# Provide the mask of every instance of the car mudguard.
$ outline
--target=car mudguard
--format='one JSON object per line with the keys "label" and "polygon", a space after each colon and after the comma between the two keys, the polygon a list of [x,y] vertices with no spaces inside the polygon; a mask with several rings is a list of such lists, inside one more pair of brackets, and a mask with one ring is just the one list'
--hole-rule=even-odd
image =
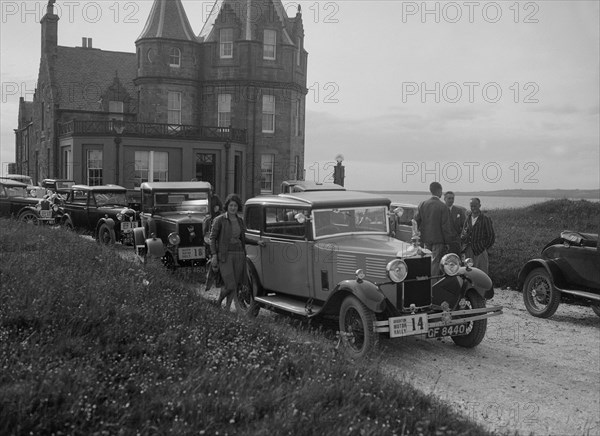
{"label": "car mudguard", "polygon": [[145,229],[141,227],[133,228],[134,243],[136,247],[144,247],[145,241],[146,240]]}
{"label": "car mudguard", "polygon": [[164,245],[161,239],[155,238],[148,238],[145,242],[147,249],[147,255],[154,257],[160,257],[159,258],[164,256],[166,252]]}
{"label": "car mudguard", "polygon": [[564,280],[559,266],[554,262],[543,259],[537,258],[529,261],[524,265],[519,273],[518,278],[518,289],[522,289],[524,283],[527,276],[533,269],[541,267],[545,269],[548,273],[551,279],[553,286],[564,287]]}
{"label": "car mudguard", "polygon": [[484,298],[488,299],[493,297],[493,284],[491,278],[483,271],[475,267],[471,267],[471,268],[463,273],[471,284],[469,287],[474,289]]}
{"label": "car mudguard", "polygon": [[386,306],[385,300],[386,300],[385,296],[378,287],[378,286],[369,281],[363,280],[344,280],[335,287],[331,299],[339,300],[340,305],[344,294],[349,293],[357,297],[369,309],[374,312],[379,313],[383,312]]}

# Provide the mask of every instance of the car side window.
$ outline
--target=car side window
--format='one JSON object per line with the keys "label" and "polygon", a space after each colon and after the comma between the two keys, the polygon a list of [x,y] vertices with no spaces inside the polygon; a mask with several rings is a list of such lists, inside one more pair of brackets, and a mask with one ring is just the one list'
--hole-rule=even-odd
{"label": "car side window", "polygon": [[248,230],[257,231],[262,231],[261,211],[259,207],[248,207],[245,216],[246,226]]}
{"label": "car side window", "polygon": [[278,236],[289,237],[297,239],[303,239],[306,235],[306,225],[297,221],[295,216],[300,213],[304,214],[301,210],[282,207],[267,207],[265,210],[265,215],[266,219],[265,224],[265,233]]}
{"label": "car side window", "polygon": [[71,203],[76,204],[81,204],[85,205],[87,202],[87,193],[86,191],[78,190],[74,190],[73,192],[72,190],[70,201],[71,199]]}

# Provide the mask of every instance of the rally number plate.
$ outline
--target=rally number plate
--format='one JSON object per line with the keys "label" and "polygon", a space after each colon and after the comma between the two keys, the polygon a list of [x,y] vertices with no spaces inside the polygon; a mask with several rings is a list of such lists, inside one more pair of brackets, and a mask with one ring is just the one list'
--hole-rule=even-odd
{"label": "rally number plate", "polygon": [[417,315],[412,315],[400,317],[389,318],[390,338],[398,337],[422,334],[428,333],[428,319],[426,314],[415,314]]}
{"label": "rally number plate", "polygon": [[184,260],[196,259],[200,259],[205,257],[205,247],[185,247],[183,248],[179,248],[178,253],[179,259]]}
{"label": "rally number plate", "polygon": [[133,229],[138,227],[138,223],[136,222],[121,222],[121,231],[127,232],[128,231],[132,231]]}
{"label": "rally number plate", "polygon": [[52,210],[41,210],[39,211],[41,219],[48,219],[52,218]]}

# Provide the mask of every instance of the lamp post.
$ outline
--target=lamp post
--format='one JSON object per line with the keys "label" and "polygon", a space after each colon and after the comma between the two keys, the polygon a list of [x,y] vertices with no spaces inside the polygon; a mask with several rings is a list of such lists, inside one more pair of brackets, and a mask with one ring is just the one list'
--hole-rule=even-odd
{"label": "lamp post", "polygon": [[112,119],[112,128],[116,135],[114,139],[115,147],[115,174],[116,184],[119,185],[120,183],[119,179],[120,171],[119,167],[120,165],[119,152],[120,154],[120,145],[122,141],[121,136],[125,129],[124,123],[120,120]]}
{"label": "lamp post", "polygon": [[335,167],[334,168],[334,183],[340,185],[340,186],[344,186],[345,171],[345,167],[342,164],[342,163],[344,159],[343,155],[339,154],[335,158],[337,163]]}

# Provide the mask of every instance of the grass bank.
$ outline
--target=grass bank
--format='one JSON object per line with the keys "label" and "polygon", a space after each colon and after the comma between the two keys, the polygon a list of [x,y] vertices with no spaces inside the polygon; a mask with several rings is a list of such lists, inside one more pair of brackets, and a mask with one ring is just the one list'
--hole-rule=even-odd
{"label": "grass bank", "polygon": [[536,204],[527,207],[514,209],[497,209],[486,212],[493,221],[497,241],[490,251],[490,274],[495,286],[516,288],[518,274],[523,265],[529,260],[540,256],[541,251],[545,245],[553,239],[559,236],[561,231],[570,230],[591,233],[598,233],[600,226],[600,203],[583,200],[575,200],[559,199]]}
{"label": "grass bank", "polygon": [[387,380],[378,369],[377,361],[355,365],[343,360],[332,344],[318,340],[318,334],[282,326],[264,316],[253,322],[222,311],[184,287],[159,266],[143,268],[123,260],[115,252],[61,230],[26,226],[0,219],[0,435],[31,434],[317,435],[486,435],[484,429],[409,386]]}

